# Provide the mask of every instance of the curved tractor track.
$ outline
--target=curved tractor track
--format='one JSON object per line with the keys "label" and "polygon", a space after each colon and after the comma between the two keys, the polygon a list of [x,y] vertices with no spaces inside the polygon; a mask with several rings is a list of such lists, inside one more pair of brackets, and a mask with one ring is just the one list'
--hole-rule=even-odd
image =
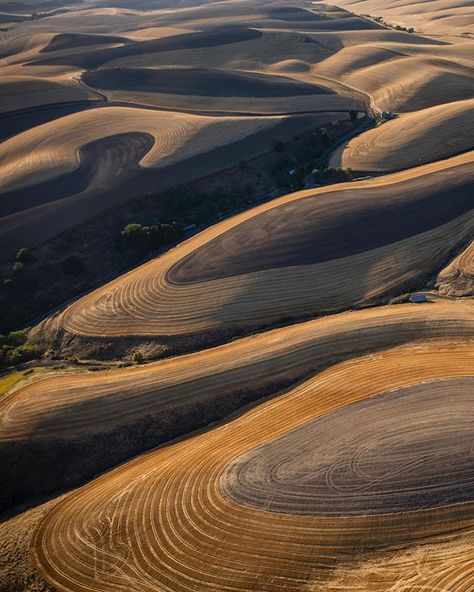
{"label": "curved tractor track", "polygon": [[[388,25],[334,6],[295,0],[228,0],[220,3],[197,0],[100,0],[31,15],[36,1],[26,0],[5,13],[0,52],[0,115],[5,124],[1,143],[0,238],[4,260],[12,260],[20,247],[33,247],[137,197],[201,178],[283,146],[278,175],[291,177],[291,167],[319,166],[326,156],[301,155],[291,138],[322,126],[339,126],[342,111],[359,123],[331,156],[329,165],[353,168],[360,180],[289,194],[228,218],[60,309],[28,332],[27,344],[40,346],[45,356],[79,359],[73,366],[44,368],[5,377],[16,385],[0,397],[0,512],[0,581],[0,592],[450,592],[474,592],[474,198],[472,12],[469,0],[435,0],[401,4],[379,0],[344,0],[343,4],[385,19]],[[139,355],[159,361],[105,370],[99,359],[141,361]],[[421,27],[450,36],[424,37],[407,29]],[[31,265],[19,271],[27,291]],[[257,188],[252,165],[245,173]]]}
{"label": "curved tractor track", "polygon": [[100,342],[106,349],[123,337],[134,338],[135,344],[153,337],[172,349],[182,350],[193,343],[209,343],[242,330],[263,326],[285,319],[338,310],[368,302],[402,287],[409,281],[446,263],[453,249],[460,248],[472,234],[472,193],[473,171],[472,152],[449,160],[386,177],[291,194],[224,221],[181,244],[176,248],[87,295],[35,328],[31,338],[69,348],[93,347]]}
{"label": "curved tractor track", "polygon": [[[7,507],[12,499],[18,500],[73,485],[142,451],[228,415],[246,403],[276,392],[337,360],[355,357],[368,352],[436,338],[474,338],[473,308],[471,304],[439,301],[423,308],[411,304],[373,309],[332,316],[248,337],[216,348],[153,363],[143,367],[109,372],[59,376],[37,381],[20,388],[4,399],[0,406],[0,444],[5,474],[2,503]],[[49,477],[46,483],[39,477],[46,472]]]}
{"label": "curved tractor track", "polygon": [[[328,579],[333,569],[353,565],[368,553],[416,544],[429,536],[432,541],[462,528],[473,529],[474,507],[471,500],[473,457],[468,452],[468,432],[473,430],[472,404],[473,358],[472,341],[445,342],[436,340],[386,351],[334,365],[276,399],[266,403],[223,426],[142,456],[85,486],[54,507],[36,532],[33,554],[42,574],[59,590],[93,591],[122,590],[162,591],[217,590],[258,590],[262,591],[309,590]],[[313,464],[310,457],[324,451],[333,437],[333,424],[351,429],[342,433],[322,465]],[[472,566],[450,574],[457,591],[470,591]],[[409,564],[392,580],[371,589],[383,591],[410,576],[415,567]],[[440,567],[434,566],[429,581],[449,577]],[[390,498],[398,489],[405,491],[392,510]],[[278,478],[284,462],[286,475],[296,475],[290,482]],[[456,447],[448,449],[442,444],[456,438]],[[355,477],[348,480],[343,467],[350,467]],[[382,412],[385,425],[373,422]],[[361,444],[357,435],[365,430],[367,436]],[[405,403],[401,417],[398,411],[404,397]],[[253,464],[264,461],[264,471]],[[464,559],[454,552],[453,562]],[[459,493],[461,486],[469,500]]]}

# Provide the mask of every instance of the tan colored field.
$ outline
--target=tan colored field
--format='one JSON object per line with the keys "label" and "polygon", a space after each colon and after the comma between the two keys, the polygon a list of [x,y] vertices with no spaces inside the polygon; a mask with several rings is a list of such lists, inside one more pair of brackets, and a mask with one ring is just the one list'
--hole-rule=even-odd
{"label": "tan colored field", "polygon": [[[57,376],[34,381],[17,389],[0,404],[0,438],[4,451],[4,462],[9,464],[12,458],[21,457],[4,484],[3,499],[21,499],[76,483],[145,449],[204,425],[233,411],[246,402],[271,394],[334,361],[411,342],[439,338],[474,338],[474,329],[471,305],[446,301],[420,308],[413,304],[387,307],[336,315],[246,338],[216,348],[158,362],[142,367],[107,372]],[[49,471],[48,484],[33,480],[30,475]],[[53,450],[56,458],[54,471],[47,468]],[[36,449],[26,455],[22,452],[34,440]],[[177,413],[180,419],[176,426],[173,419]]]}
{"label": "tan colored field", "polygon": [[407,27],[414,27],[417,32],[433,35],[474,35],[474,16],[471,3],[467,0],[462,1],[454,0],[421,0],[415,3],[405,1],[389,2],[385,0],[342,0],[338,3],[345,8],[358,14],[369,14],[373,16],[380,16],[392,26],[399,25]]}
{"label": "tan colored field", "polygon": [[[474,16],[470,0],[343,0],[339,6],[301,0],[64,0],[0,1],[0,361],[3,389],[0,406],[0,592],[474,592],[474,145]],[[123,228],[138,222],[136,244]],[[175,228],[185,240],[170,248]],[[397,116],[380,124],[384,110]],[[146,262],[122,273],[143,256]]]}
{"label": "tan colored field", "polygon": [[342,111],[361,106],[358,100],[346,92],[339,94],[325,81],[301,82],[292,78],[273,74],[264,75],[236,70],[228,75],[224,70],[197,68],[117,68],[104,68],[88,73],[83,79],[89,87],[99,89],[112,101],[151,105],[166,109],[227,113],[272,114],[324,111]]}
{"label": "tan colored field", "polygon": [[375,171],[384,172],[404,169],[445,158],[472,148],[474,141],[474,99],[450,103],[402,115],[398,118],[366,132],[338,149],[331,157],[331,165],[362,171]]}
{"label": "tan colored field", "polygon": [[440,293],[452,296],[466,296],[474,294],[474,244],[472,241],[471,244],[449,263],[447,267],[441,271],[437,278],[436,286]]}
{"label": "tan colored field", "polygon": [[[440,385],[473,377],[472,343],[436,341],[387,350],[378,354],[334,365],[283,395],[218,428],[141,457],[88,484],[56,505],[43,521],[35,536],[34,555],[41,573],[60,590],[118,590],[132,587],[142,590],[220,590],[231,589],[276,591],[317,589],[331,579],[333,569],[356,565],[367,553],[432,542],[463,526],[472,545],[473,509],[471,500],[439,505],[424,496],[404,512],[329,516],[315,510],[309,516],[272,509],[272,490],[268,491],[263,507],[257,508],[234,501],[226,492],[227,469],[237,458],[252,452],[316,418],[346,411],[349,421],[365,422],[354,410],[353,404],[375,403],[381,394],[429,382]],[[405,487],[417,486],[410,471],[411,462],[430,471],[430,460],[438,440],[424,439],[441,420],[443,409],[434,405],[423,423],[401,423],[414,442],[410,463],[398,467],[398,477]],[[384,474],[364,475],[365,462],[384,462],[404,447],[388,432],[373,441],[374,450],[350,448],[329,467],[334,478],[342,463],[351,463],[371,487],[383,485]],[[472,456],[461,454],[444,466],[438,455],[439,463],[466,492],[471,490],[463,477],[464,463],[472,463]],[[381,592],[404,582],[414,568],[411,564],[402,571],[385,570],[381,581],[371,589]],[[470,591],[470,570],[456,571],[451,575],[457,588],[450,588],[448,579],[440,590]],[[447,438],[453,422],[462,421],[466,430],[472,423],[464,405],[457,412],[454,405],[449,424],[443,425]],[[448,575],[443,565],[431,572],[428,582],[435,582]],[[345,487],[346,496],[361,495],[357,483]],[[465,551],[455,547],[452,552],[456,562],[465,560]],[[330,480],[327,486],[337,495],[337,482]],[[391,428],[396,432],[396,415]],[[335,590],[348,590],[343,584]],[[464,394],[472,397],[472,389]],[[317,437],[312,445],[318,447]]]}
{"label": "tan colored field", "polygon": [[[76,169],[79,165],[79,151],[84,145],[109,136],[139,132],[152,135],[154,145],[138,163],[144,167],[164,166],[213,149],[223,144],[227,144],[275,126],[283,118],[212,118],[160,111],[121,107],[108,107],[70,115],[27,131],[4,143],[0,148],[3,178],[2,193],[43,182]],[[112,171],[104,171],[105,179]]]}
{"label": "tan colored field", "polygon": [[162,337],[163,343],[193,341],[193,337],[215,339],[219,333],[269,324],[280,320],[342,309],[368,302],[400,288],[409,281],[443,263],[450,251],[461,246],[472,233],[472,152],[446,161],[377,179],[300,192],[278,199],[226,220],[188,240],[164,255],[136,269],[82,298],[34,330],[35,339],[69,343],[71,336],[79,336],[81,343],[134,336],[144,340],[149,336]]}
{"label": "tan colored field", "polygon": [[472,99],[472,87],[474,83],[472,68],[441,58],[434,58],[429,54],[438,47],[423,46],[423,52],[427,55],[407,55],[403,52],[410,51],[410,48],[397,43],[393,48],[388,45],[388,51],[382,52],[386,59],[380,61],[380,49],[371,45],[356,48],[350,47],[339,52],[319,64],[314,70],[315,74],[332,77],[366,92],[372,97],[372,105],[377,110],[388,110],[398,112],[408,112],[456,101]]}
{"label": "tan colored field", "polygon": [[[36,381],[23,387],[2,402],[0,406],[0,439],[8,441],[29,438],[51,438],[74,439],[79,435],[100,432],[107,433],[119,426],[184,402],[203,400],[215,394],[253,388],[258,391],[266,382],[306,375],[310,369],[324,366],[330,360],[356,355],[371,349],[378,350],[410,341],[446,336],[474,337],[474,322],[471,305],[440,301],[422,308],[412,304],[383,307],[334,315],[241,339],[216,348],[146,365],[112,372],[59,376]],[[274,359],[279,360],[277,369],[271,364]]]}
{"label": "tan colored field", "polygon": [[0,145],[0,159],[2,163],[2,189],[0,195],[0,236],[6,255],[12,255],[23,246],[32,246],[134,197],[171,186],[233,166],[242,159],[255,157],[272,150],[276,141],[287,140],[311,127],[320,127],[335,118],[335,113],[317,113],[313,115],[260,117],[210,117],[129,107],[106,107],[71,114],[32,128],[7,140]]}
{"label": "tan colored field", "polygon": [[35,77],[6,76],[0,80],[0,113],[5,113],[12,111],[34,107],[51,103],[62,103],[75,101],[96,100],[94,93],[88,91],[84,88],[66,81],[60,80],[42,80]]}
{"label": "tan colored field", "polygon": [[[139,7],[97,7],[24,22],[4,35],[2,64],[5,109],[31,108],[77,101],[77,113],[37,126],[38,113],[30,111],[32,129],[18,135],[1,146],[3,190],[30,187],[28,194],[10,195],[2,208],[1,235],[8,253],[13,253],[24,244],[14,237],[28,236],[27,246],[33,246],[74,225],[115,205],[163,184],[164,180],[122,182],[117,192],[116,179],[99,174],[101,183],[96,183],[92,200],[85,205],[83,198],[87,175],[78,169],[78,160],[87,161],[89,152],[107,152],[108,166],[122,171],[121,160],[126,157],[127,176],[168,144],[149,146],[150,138],[118,136],[109,141],[112,129],[117,134],[138,133],[156,135],[156,125],[166,114],[138,114],[134,107],[142,105],[181,111],[175,115],[177,128],[197,114],[219,112],[229,117],[237,113],[329,112],[371,108],[410,112],[450,102],[472,99],[471,43],[450,44],[381,28],[334,7],[282,6],[266,0],[259,2],[237,1],[187,6],[172,11],[159,3],[144,14]],[[161,165],[182,162],[190,155],[204,154],[207,146],[221,147],[230,154],[234,138],[249,137],[246,130],[227,134],[227,124],[218,125],[224,132],[203,138],[203,148],[188,150],[181,131],[177,131],[167,154],[160,158]],[[278,126],[275,120],[255,123],[257,132],[267,127],[272,131],[266,144],[258,141],[250,157],[321,120],[311,119]],[[99,125],[93,124],[94,118],[119,111],[81,112],[84,100],[103,100],[127,102],[126,120]],[[226,158],[215,164],[200,159],[193,172],[182,175],[187,180],[236,163]],[[75,171],[76,177],[49,185],[59,174]],[[169,173],[166,183],[175,183],[177,175]],[[146,117],[151,121],[146,127],[137,121]],[[448,128],[450,121],[439,121],[440,126]],[[449,151],[433,155],[440,158],[449,155]],[[97,88],[86,88],[81,79]],[[52,220],[62,223],[53,229]],[[33,148],[40,142],[45,150]]]}

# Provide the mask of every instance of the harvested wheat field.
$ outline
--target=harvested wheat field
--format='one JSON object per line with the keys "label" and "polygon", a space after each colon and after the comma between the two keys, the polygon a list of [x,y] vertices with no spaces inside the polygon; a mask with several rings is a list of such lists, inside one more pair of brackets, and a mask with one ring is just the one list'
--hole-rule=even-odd
{"label": "harvested wheat field", "polygon": [[308,0],[0,0],[0,539],[0,592],[474,592],[474,16],[470,0],[343,0],[336,6]]}
{"label": "harvested wheat field", "polygon": [[260,117],[213,117],[127,107],[110,106],[73,113],[35,127],[13,136],[0,145],[0,159],[2,163],[2,186],[0,194],[0,237],[7,254],[15,253],[24,243],[29,246],[48,239],[60,232],[126,201],[139,190],[144,192],[161,187],[166,187],[229,167],[246,157],[254,157],[271,149],[275,142],[287,139],[309,127],[323,124],[335,117],[333,113],[321,113],[313,115]]}
{"label": "harvested wheat field", "polygon": [[[344,145],[331,156],[331,165],[361,171],[374,171],[383,172],[406,169],[430,161],[436,161],[473,148],[474,126],[474,100],[469,100],[450,103],[402,115],[398,118],[367,132]],[[424,147],[420,153],[420,145]]]}
{"label": "harvested wheat field", "polygon": [[400,25],[407,27],[413,27],[421,33],[435,35],[461,35],[472,36],[474,32],[474,16],[471,3],[467,0],[462,1],[452,0],[424,0],[414,3],[404,1],[390,2],[383,0],[341,0],[340,5],[359,14],[369,14],[373,16],[380,16],[392,26]]}
{"label": "harvested wheat field", "polygon": [[[472,529],[472,458],[470,446],[473,368],[472,342],[445,343],[437,341],[421,346],[408,346],[338,364],[308,380],[292,390],[221,427],[144,456],[83,487],[53,508],[36,531],[33,553],[40,571],[58,590],[117,590],[131,586],[141,590],[312,590],[333,575],[327,567],[349,568],[370,552],[415,546],[425,539],[436,541],[459,528]],[[458,590],[470,590],[470,571],[452,574]],[[392,578],[371,589],[385,590],[407,575],[392,573]],[[431,582],[443,576],[435,571],[429,575]],[[334,428],[342,436],[333,443]],[[443,445],[455,439],[456,447]],[[377,419],[383,414],[387,425]]]}
{"label": "harvested wheat field", "polygon": [[472,237],[472,195],[473,169],[472,152],[439,163],[376,179],[291,194],[229,219],[205,231],[165,254],[89,294],[34,329],[34,338],[75,350],[70,337],[77,337],[77,347],[95,344],[110,348],[123,337],[133,337],[145,343],[150,335],[179,350],[182,342],[215,340],[229,332],[267,325],[280,320],[342,309],[368,302],[391,292],[408,281],[444,263],[452,252]]}
{"label": "harvested wheat field", "polygon": [[474,244],[472,241],[468,247],[464,250],[443,269],[438,276],[436,281],[436,285],[441,294],[455,296],[472,296],[474,292]]}
{"label": "harvested wheat field", "polygon": [[230,74],[223,70],[198,68],[136,68],[117,67],[109,69],[105,68],[88,72],[82,79],[88,86],[104,92],[110,100],[157,106],[164,109],[168,108],[194,111],[228,113],[273,114],[323,111],[327,109],[343,111],[357,104],[355,100],[344,96],[340,96],[329,86],[300,82],[286,76],[235,71]]}
{"label": "harvested wheat field", "polygon": [[[460,305],[446,301],[427,306],[421,313],[413,304],[336,315],[239,340],[217,348],[154,363],[145,367],[102,373],[59,376],[33,382],[15,391],[0,407],[0,436],[7,464],[12,457],[23,456],[21,452],[30,441],[35,441],[35,452],[30,452],[12,473],[4,488],[4,501],[46,491],[78,479],[77,475],[90,476],[156,443],[204,425],[224,412],[230,413],[244,403],[277,390],[334,361],[398,345],[447,336],[469,338],[474,336],[472,306],[467,303]],[[49,483],[34,482],[31,476],[47,467],[53,452],[56,459],[54,478],[51,470]],[[172,419],[177,412],[180,418],[179,426],[173,426]]]}

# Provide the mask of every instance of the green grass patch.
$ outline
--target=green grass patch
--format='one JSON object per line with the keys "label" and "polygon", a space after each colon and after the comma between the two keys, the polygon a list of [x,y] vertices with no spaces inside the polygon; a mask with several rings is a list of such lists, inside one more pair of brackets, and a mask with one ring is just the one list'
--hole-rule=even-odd
{"label": "green grass patch", "polygon": [[23,372],[15,372],[10,374],[0,377],[0,396],[3,395],[19,382],[23,377]]}

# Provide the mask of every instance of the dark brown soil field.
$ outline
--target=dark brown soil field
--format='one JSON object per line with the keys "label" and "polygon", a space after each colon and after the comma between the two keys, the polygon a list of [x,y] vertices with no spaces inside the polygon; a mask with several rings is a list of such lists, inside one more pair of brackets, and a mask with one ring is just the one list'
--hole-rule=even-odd
{"label": "dark brown soil field", "polygon": [[34,127],[65,116],[74,113],[93,108],[97,106],[97,101],[82,101],[80,102],[72,102],[61,105],[48,105],[6,113],[0,115],[0,142],[8,138]]}
{"label": "dark brown soil field", "polygon": [[282,76],[248,73],[236,71],[230,72],[197,68],[166,68],[162,69],[132,68],[121,68],[114,68],[97,70],[85,73],[82,78],[87,85],[102,90],[123,90],[141,92],[148,92],[183,95],[225,97],[254,97],[258,98],[273,97],[286,97],[306,95],[335,94],[332,90],[317,85],[307,84]]}
{"label": "dark brown soil field", "polygon": [[97,68],[108,62],[121,58],[148,53],[157,53],[181,50],[195,50],[210,47],[216,47],[258,39],[263,35],[260,31],[246,28],[233,28],[226,30],[188,33],[140,42],[131,43],[121,47],[107,48],[101,50],[41,59],[32,63],[39,65],[70,65],[90,69]]}
{"label": "dark brown soil field", "polygon": [[277,512],[311,515],[361,515],[410,511],[469,501],[474,495],[474,459],[472,452],[474,378],[456,378],[414,385],[349,405],[311,421],[245,454],[230,465],[222,477],[221,483],[225,493],[238,503]]}
{"label": "dark brown soil field", "polygon": [[[344,257],[393,243],[442,225],[473,208],[471,163],[407,180],[398,185],[390,184],[372,188],[346,189],[339,195],[329,192],[282,205],[244,222],[190,254],[171,269],[167,277],[170,282],[178,284],[200,282],[276,268],[312,264]],[[449,191],[444,188],[449,184]]]}
{"label": "dark brown soil field", "polygon": [[46,47],[42,49],[40,53],[45,53],[78,48],[92,45],[109,44],[126,44],[131,42],[123,37],[116,36],[84,34],[68,33],[62,33],[55,36]]}

